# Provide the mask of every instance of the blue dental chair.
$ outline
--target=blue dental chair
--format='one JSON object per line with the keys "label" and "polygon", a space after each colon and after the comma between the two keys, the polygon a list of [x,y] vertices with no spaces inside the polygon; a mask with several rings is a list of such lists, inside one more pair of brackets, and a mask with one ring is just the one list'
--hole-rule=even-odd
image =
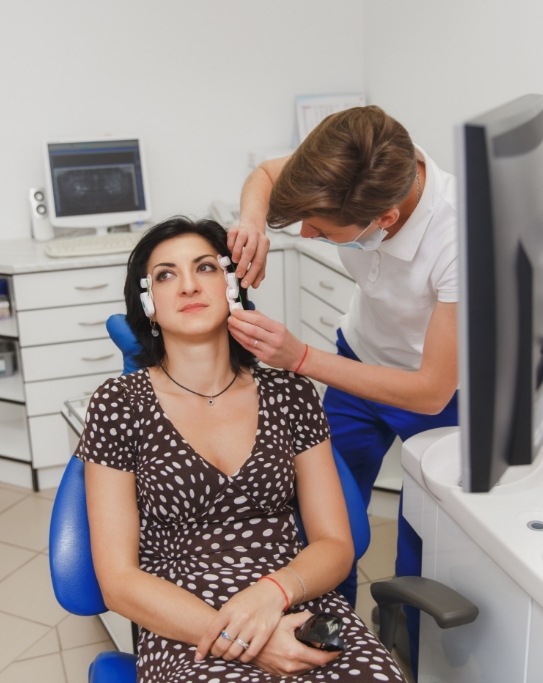
{"label": "blue dental chair", "polygon": [[[83,616],[93,616],[107,611],[94,570],[90,545],[90,536],[86,505],[83,462],[73,455],[66,468],[56,495],[51,518],[49,546],[50,568],[54,592],[59,603],[69,612]],[[371,592],[379,606],[380,618],[380,638],[386,648],[392,649],[401,604],[410,604],[430,614],[443,629],[473,621],[479,612],[475,606],[453,590],[434,581],[417,577],[402,577],[372,584]],[[354,543],[356,560],[360,559],[369,545],[370,529],[365,504],[353,477],[339,453],[332,449],[346,500]],[[136,656],[127,652],[101,652],[90,665],[88,683],[136,683]],[[107,328],[112,339],[123,353],[123,375],[139,368],[135,358],[140,347],[122,314],[109,317]],[[302,527],[299,534],[304,538]]]}

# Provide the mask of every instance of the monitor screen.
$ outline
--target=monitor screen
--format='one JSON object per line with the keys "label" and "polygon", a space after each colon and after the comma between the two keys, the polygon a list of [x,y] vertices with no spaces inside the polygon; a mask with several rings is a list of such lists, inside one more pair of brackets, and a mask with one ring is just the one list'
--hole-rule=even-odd
{"label": "monitor screen", "polygon": [[543,441],[543,95],[526,95],[465,123],[459,128],[458,165],[461,289],[460,320],[460,419],[462,447],[462,482],[465,489],[474,492],[485,492],[491,489],[510,466],[531,464]]}
{"label": "monitor screen", "polygon": [[64,142],[47,142],[46,147],[46,188],[49,200],[51,224],[56,227],[73,228],[96,228],[99,232],[111,227],[145,220],[150,217],[149,197],[142,145],[140,139],[107,139]]}

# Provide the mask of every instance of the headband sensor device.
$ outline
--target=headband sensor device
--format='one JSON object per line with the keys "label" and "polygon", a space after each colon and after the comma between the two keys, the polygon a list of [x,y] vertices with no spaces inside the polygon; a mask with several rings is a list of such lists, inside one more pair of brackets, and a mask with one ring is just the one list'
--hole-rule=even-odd
{"label": "headband sensor device", "polygon": [[310,647],[327,651],[342,651],[344,648],[344,642],[340,635],[343,624],[342,619],[338,616],[330,613],[320,612],[311,617],[301,626],[295,629],[295,637],[301,642]]}
{"label": "headband sensor device", "polygon": [[140,294],[140,298],[144,312],[147,318],[151,318],[155,314],[155,310],[152,292],[152,278],[149,273],[145,278],[141,278],[140,283],[140,287],[146,291]]}
{"label": "headband sensor device", "polygon": [[228,270],[232,265],[229,257],[218,255],[217,260],[223,271],[227,285],[226,292],[226,296],[229,306],[231,312],[236,309],[243,309],[243,306],[239,292],[239,283],[234,272]]}

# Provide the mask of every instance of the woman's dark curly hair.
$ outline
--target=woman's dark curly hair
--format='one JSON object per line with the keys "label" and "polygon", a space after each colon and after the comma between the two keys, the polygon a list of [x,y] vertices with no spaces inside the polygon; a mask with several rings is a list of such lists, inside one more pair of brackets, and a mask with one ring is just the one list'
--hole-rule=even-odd
{"label": "woman's dark curly hair", "polygon": [[[215,221],[205,219],[194,221],[184,216],[173,216],[149,229],[140,240],[129,256],[124,291],[127,313],[126,319],[141,347],[141,352],[136,356],[136,360],[142,367],[156,366],[163,362],[165,350],[162,334],[157,337],[152,336],[150,322],[144,313],[140,298],[142,291],[139,281],[147,275],[147,264],[154,249],[163,241],[182,235],[195,234],[204,238],[220,255],[232,257],[227,245],[226,230]],[[232,370],[237,373],[241,368],[255,365],[257,361],[254,355],[245,349],[229,334],[230,360]],[[249,308],[246,290],[240,287],[240,297],[244,308]]]}

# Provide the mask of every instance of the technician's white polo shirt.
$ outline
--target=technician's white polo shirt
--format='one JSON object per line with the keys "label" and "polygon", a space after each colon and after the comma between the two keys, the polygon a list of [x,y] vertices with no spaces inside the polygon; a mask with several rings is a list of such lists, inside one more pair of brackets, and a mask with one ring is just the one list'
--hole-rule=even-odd
{"label": "technician's white polo shirt", "polygon": [[405,369],[419,369],[427,327],[436,302],[458,302],[456,181],[454,177],[440,169],[421,148],[417,147],[417,152],[426,164],[426,180],[424,190],[418,205],[408,220],[394,237],[383,242],[377,251],[369,252],[347,248],[338,248],[341,261],[357,283],[348,311],[341,321],[340,326],[350,347],[363,362]]}

